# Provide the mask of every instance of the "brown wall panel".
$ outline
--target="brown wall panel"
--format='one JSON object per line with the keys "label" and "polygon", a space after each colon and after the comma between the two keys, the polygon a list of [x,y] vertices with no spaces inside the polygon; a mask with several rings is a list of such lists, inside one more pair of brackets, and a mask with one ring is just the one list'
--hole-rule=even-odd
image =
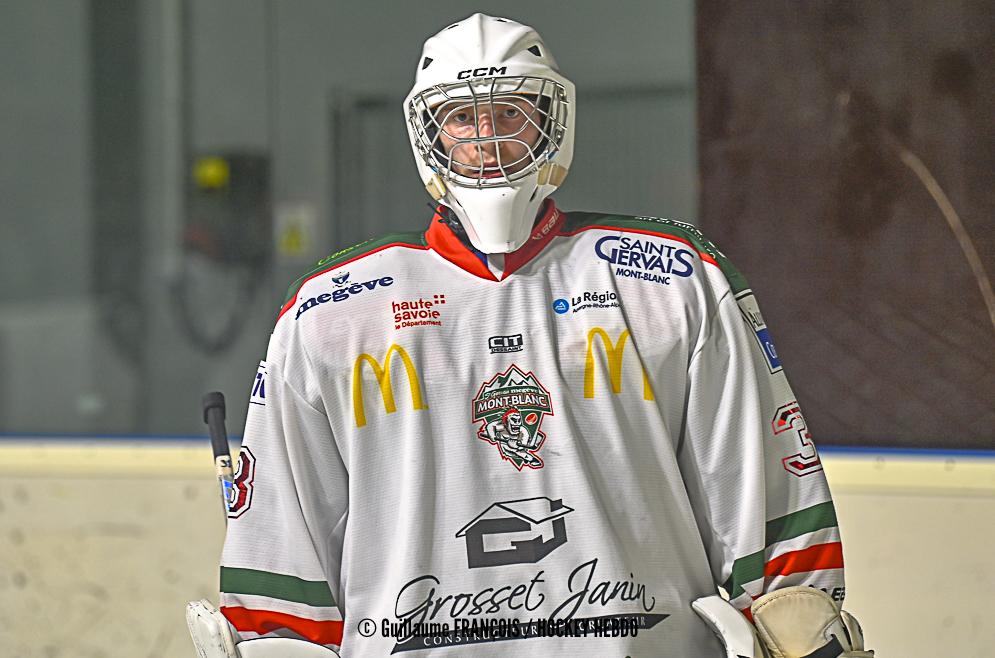
{"label": "brown wall panel", "polygon": [[987,277],[995,276],[995,71],[995,2],[959,0],[944,2],[787,2],[737,3],[726,0],[700,0],[697,15],[699,154],[701,174],[700,224],[751,281],[812,431],[822,443],[876,446],[995,449],[995,326],[967,257],[939,207],[911,163],[921,162],[942,188],[975,247]]}

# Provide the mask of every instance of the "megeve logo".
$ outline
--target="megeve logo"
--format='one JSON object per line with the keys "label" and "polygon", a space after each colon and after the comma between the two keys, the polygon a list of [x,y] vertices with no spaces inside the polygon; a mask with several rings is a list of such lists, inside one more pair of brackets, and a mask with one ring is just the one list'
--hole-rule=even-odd
{"label": "megeve logo", "polygon": [[339,302],[344,301],[350,297],[361,293],[367,290],[373,290],[379,286],[386,287],[392,285],[394,281],[392,277],[387,276],[367,281],[353,284],[347,287],[337,289],[330,293],[325,293],[308,299],[299,306],[295,318],[296,321],[303,313],[321,304],[332,302]]}

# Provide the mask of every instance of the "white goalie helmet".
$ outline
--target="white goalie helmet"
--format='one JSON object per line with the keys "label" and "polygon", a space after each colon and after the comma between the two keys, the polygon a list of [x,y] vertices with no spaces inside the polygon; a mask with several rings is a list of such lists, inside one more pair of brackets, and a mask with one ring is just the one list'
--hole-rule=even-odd
{"label": "white goalie helmet", "polygon": [[512,253],[527,241],[542,201],[560,186],[569,168],[573,153],[575,86],[558,72],[557,65],[536,30],[511,20],[478,13],[441,31],[425,42],[414,85],[404,102],[406,124],[419,173],[431,197],[454,211],[474,247],[487,254]]}

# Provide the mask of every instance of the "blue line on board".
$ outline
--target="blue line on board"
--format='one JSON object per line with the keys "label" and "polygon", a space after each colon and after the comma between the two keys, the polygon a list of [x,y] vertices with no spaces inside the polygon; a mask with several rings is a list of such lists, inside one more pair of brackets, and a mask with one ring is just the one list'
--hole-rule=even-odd
{"label": "blue line on board", "polygon": [[[120,442],[190,442],[197,443],[210,441],[207,435],[172,435],[168,434],[156,435],[103,434],[35,433],[7,433],[0,433],[0,443],[22,443],[33,440],[67,443],[89,441],[113,443]],[[823,445],[818,448],[820,453],[830,455],[899,456],[913,456],[929,458],[986,458],[995,459],[995,450],[959,449],[904,448],[853,446]],[[241,435],[229,435],[228,440],[234,443],[241,443]]]}
{"label": "blue line on board", "polygon": [[817,447],[821,454],[881,456],[914,456],[936,458],[995,458],[995,450],[963,449],[903,448],[879,447],[822,445]]}
{"label": "blue line on board", "polygon": [[[171,435],[167,434],[159,435],[109,434],[30,433],[0,433],[0,443],[22,443],[34,440],[42,442],[77,443],[81,441],[114,443],[135,442],[189,442],[194,443],[209,442],[208,434],[198,435]],[[234,442],[241,442],[241,435],[229,435],[228,440]]]}

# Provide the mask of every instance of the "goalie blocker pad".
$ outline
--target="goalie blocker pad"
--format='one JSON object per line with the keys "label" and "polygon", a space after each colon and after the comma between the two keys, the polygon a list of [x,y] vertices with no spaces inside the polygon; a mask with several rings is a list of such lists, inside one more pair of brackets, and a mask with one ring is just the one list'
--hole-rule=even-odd
{"label": "goalie blocker pad", "polygon": [[262,638],[238,642],[234,639],[229,621],[208,601],[202,600],[188,603],[186,611],[186,618],[191,637],[199,658],[338,658],[338,654],[328,648],[301,640],[286,638]]}
{"label": "goalie blocker pad", "polygon": [[803,586],[794,586],[773,591],[753,601],[751,610],[758,636],[770,658],[873,658],[873,651],[865,651],[862,630],[854,617],[839,608],[829,595],[815,588]]}

